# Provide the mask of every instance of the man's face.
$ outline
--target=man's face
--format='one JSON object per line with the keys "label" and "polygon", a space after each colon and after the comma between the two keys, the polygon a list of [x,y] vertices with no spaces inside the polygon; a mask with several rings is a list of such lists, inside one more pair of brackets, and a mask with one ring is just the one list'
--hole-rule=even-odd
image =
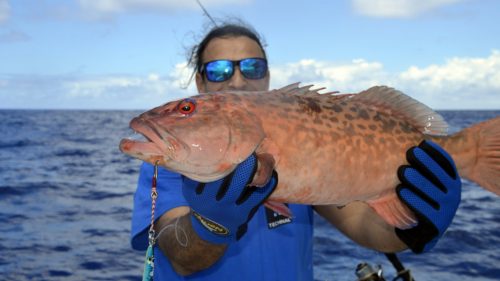
{"label": "man's face", "polygon": [[[216,38],[212,39],[208,44],[202,55],[202,63],[223,59],[236,61],[247,58],[264,58],[264,55],[256,42],[245,36],[237,36],[239,37]],[[269,81],[270,77],[268,71],[264,78],[260,79],[248,79],[243,76],[238,66],[235,66],[234,73],[232,77],[225,81],[221,82],[212,82],[208,81],[204,74],[197,73],[196,77],[196,81],[198,92],[213,92],[227,90],[265,91],[269,90]]]}

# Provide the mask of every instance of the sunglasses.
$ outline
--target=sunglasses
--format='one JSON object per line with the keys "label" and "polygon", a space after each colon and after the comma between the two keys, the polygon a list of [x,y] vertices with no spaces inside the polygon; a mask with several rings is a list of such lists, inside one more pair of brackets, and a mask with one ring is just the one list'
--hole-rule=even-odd
{"label": "sunglasses", "polygon": [[265,77],[268,71],[267,60],[263,58],[247,58],[245,59],[235,61],[231,60],[216,60],[205,63],[200,70],[200,73],[204,73],[208,81],[213,82],[223,82],[229,80],[234,74],[235,65],[239,65],[239,69],[243,76],[248,79],[261,79]]}

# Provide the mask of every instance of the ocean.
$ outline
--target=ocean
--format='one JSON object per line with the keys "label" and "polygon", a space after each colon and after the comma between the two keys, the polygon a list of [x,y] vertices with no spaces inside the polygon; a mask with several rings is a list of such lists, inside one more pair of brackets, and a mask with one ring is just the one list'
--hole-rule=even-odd
{"label": "ocean", "polygon": [[[144,253],[131,249],[129,238],[132,203],[140,162],[121,154],[117,147],[120,139],[131,134],[128,125],[129,120],[140,112],[132,111],[0,110],[0,280],[141,280]],[[419,255],[406,251],[398,255],[404,265],[412,271],[415,280],[500,280],[500,198],[464,179],[461,205],[450,228],[431,252]],[[392,280],[395,274],[394,270],[383,254],[360,247],[344,237],[316,215],[314,241],[314,274],[316,280],[356,280],[355,269],[358,263],[365,262],[374,265],[381,265],[387,280]],[[500,115],[500,111],[441,111],[453,132],[475,123]]]}

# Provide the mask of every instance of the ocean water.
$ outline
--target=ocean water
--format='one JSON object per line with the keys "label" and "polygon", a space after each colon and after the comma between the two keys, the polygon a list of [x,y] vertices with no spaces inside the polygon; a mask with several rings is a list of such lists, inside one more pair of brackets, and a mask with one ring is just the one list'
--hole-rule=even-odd
{"label": "ocean water", "polygon": [[[129,237],[132,202],[140,162],[121,154],[117,148],[120,139],[130,134],[127,121],[140,112],[130,111],[82,111],[0,110],[0,280],[141,280],[144,253],[132,250],[129,243]],[[404,252],[399,255],[404,265],[412,271],[416,280],[500,280],[500,199],[471,182],[464,181],[462,201],[454,221],[445,235],[430,253],[420,255]],[[320,218],[316,217],[315,225],[314,250],[315,280],[355,280],[354,270],[359,262],[367,262],[374,265],[381,265],[388,280],[394,276],[394,270],[382,254],[361,247],[349,241]],[[443,115],[451,126],[451,131],[457,131],[466,126],[500,115],[500,111],[444,111]]]}

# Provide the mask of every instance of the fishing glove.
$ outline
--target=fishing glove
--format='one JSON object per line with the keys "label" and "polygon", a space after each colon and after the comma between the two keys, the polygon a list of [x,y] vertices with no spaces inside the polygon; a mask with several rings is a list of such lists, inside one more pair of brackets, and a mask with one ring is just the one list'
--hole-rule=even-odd
{"label": "fishing glove", "polygon": [[430,141],[423,141],[417,147],[413,147],[408,150],[406,157],[411,166],[405,165],[400,167],[398,171],[398,176],[401,182],[397,187],[397,193],[399,197],[415,214],[418,220],[418,224],[414,227],[406,230],[396,229],[396,233],[401,240],[415,253],[420,253],[429,251],[436,243],[451,223],[460,202],[461,196],[461,181],[454,163],[449,154],[436,144]]}
{"label": "fishing glove", "polygon": [[247,232],[247,224],[261,205],[270,195],[274,190],[278,182],[277,174],[274,170],[272,176],[268,183],[263,187],[246,186],[252,181],[257,168],[257,157],[253,154],[243,162],[239,164],[233,172],[224,178],[210,183],[202,183],[183,177],[183,193],[191,208],[192,220],[192,225],[197,234],[204,240],[213,243],[226,243],[238,240]]}

